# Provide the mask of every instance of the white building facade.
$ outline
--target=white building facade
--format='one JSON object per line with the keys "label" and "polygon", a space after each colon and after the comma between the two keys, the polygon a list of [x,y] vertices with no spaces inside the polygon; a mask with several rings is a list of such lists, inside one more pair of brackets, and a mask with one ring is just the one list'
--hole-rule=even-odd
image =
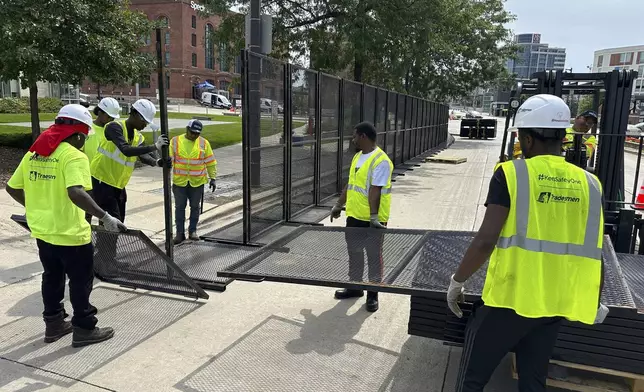
{"label": "white building facade", "polygon": [[599,50],[594,52],[594,56],[592,68],[592,73],[598,73],[609,72],[616,69],[634,70],[638,72],[638,77],[634,85],[634,93],[639,94],[644,94],[644,44],[638,46],[634,46],[611,48]]}

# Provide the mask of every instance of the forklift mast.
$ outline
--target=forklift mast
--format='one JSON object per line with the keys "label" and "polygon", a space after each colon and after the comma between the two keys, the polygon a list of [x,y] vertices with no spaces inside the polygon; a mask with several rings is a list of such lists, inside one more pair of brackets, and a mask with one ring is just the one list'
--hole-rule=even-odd
{"label": "forklift mast", "polygon": [[[500,161],[513,159],[514,133],[508,134],[509,127],[513,125],[517,110],[524,99],[535,94],[550,94],[558,96],[593,95],[593,110],[599,112],[601,103],[601,110],[598,128],[598,147],[593,157],[584,157],[582,134],[575,134],[572,150],[568,154],[568,160],[584,168],[587,158],[591,158],[589,171],[594,171],[602,184],[604,195],[604,208],[607,225],[607,234],[611,234],[608,229],[622,232],[622,236],[611,235],[616,246],[623,252],[633,251],[635,244],[635,238],[631,238],[634,224],[642,227],[642,221],[629,209],[624,209],[632,201],[625,201],[624,166],[624,149],[634,81],[637,77],[637,72],[630,70],[616,70],[606,73],[565,73],[560,70],[547,70],[533,74],[531,80],[519,82],[511,92],[500,157]],[[630,227],[624,222],[626,218],[631,221]],[[604,93],[603,104],[600,100],[600,93]]]}

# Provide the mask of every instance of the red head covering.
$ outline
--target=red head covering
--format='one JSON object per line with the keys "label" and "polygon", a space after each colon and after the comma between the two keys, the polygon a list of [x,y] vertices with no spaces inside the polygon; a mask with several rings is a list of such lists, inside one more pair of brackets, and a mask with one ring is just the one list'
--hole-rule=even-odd
{"label": "red head covering", "polygon": [[32,145],[29,151],[37,154],[41,156],[48,156],[52,154],[60,144],[63,141],[69,137],[77,133],[81,133],[88,136],[89,130],[88,125],[81,123],[72,125],[66,124],[54,124],[44,131],[40,135]]}

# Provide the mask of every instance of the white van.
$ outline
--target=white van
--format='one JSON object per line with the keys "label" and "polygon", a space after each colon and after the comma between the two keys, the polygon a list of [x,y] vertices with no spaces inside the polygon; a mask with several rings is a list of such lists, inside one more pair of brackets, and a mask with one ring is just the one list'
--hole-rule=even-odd
{"label": "white van", "polygon": [[201,104],[205,106],[210,106],[216,108],[229,109],[233,106],[225,96],[213,93],[208,92],[204,92],[201,96]]}

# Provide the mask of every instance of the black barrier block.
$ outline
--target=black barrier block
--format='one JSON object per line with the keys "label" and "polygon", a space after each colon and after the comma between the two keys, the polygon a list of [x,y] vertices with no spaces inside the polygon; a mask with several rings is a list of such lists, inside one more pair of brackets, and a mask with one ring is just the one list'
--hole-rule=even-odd
{"label": "black barrier block", "polygon": [[555,347],[551,358],[557,360],[558,360],[585,365],[598,367],[639,374],[644,374],[644,365],[640,362],[628,359],[617,358],[612,356],[604,355],[573,350],[563,348]]}
{"label": "black barrier block", "polygon": [[581,343],[596,347],[601,347],[629,351],[639,353],[644,353],[644,345],[639,345],[632,341],[627,343],[612,340],[605,338],[593,338],[565,333],[560,331],[558,335],[558,341],[562,342]]}
{"label": "black barrier block", "polygon": [[497,119],[462,119],[461,121],[459,135],[461,137],[465,137],[477,139],[483,139],[494,138],[496,137],[497,123]]}
{"label": "black barrier block", "polygon": [[125,233],[115,233],[106,231],[94,225],[92,234],[95,249],[94,256],[94,271],[97,278],[106,282],[137,289],[144,289],[181,295],[196,298],[209,298],[208,294],[200,287],[184,272],[143,233],[137,230],[130,230]]}
{"label": "black barrier block", "polygon": [[[247,258],[218,274],[223,277],[254,280],[263,279],[271,281],[338,287],[370,289],[381,291],[397,292],[391,283],[418,250],[425,235],[425,231],[390,229],[386,230],[332,227],[300,227],[289,235],[269,245],[254,255]],[[365,249],[377,250],[367,256]],[[288,253],[274,250],[288,248]],[[348,249],[352,250],[351,261]]]}
{"label": "black barrier block", "polygon": [[226,287],[233,280],[224,278],[217,277],[217,272],[237,262],[255,252],[259,248],[250,246],[233,245],[213,242],[199,241],[201,242],[186,242],[174,248],[174,261],[182,270],[200,286],[206,289],[224,291]]}

